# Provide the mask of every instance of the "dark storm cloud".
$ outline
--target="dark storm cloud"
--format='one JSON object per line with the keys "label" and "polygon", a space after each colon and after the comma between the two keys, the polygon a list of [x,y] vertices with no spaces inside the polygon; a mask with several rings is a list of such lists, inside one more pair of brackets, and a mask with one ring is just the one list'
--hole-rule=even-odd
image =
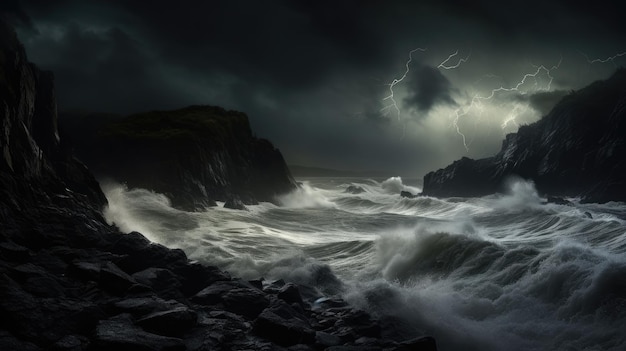
{"label": "dark storm cloud", "polygon": [[532,107],[541,114],[542,117],[549,113],[556,104],[565,96],[570,92],[562,90],[554,90],[556,91],[541,92],[529,95],[518,95],[516,98],[521,101],[528,101]]}
{"label": "dark storm cloud", "polygon": [[28,15],[23,9],[19,1],[20,0],[5,0],[0,3],[0,15],[1,15],[11,21],[18,22],[18,24],[25,27],[25,28],[32,29],[33,27],[32,21]]}
{"label": "dark storm cloud", "polygon": [[415,108],[421,112],[427,112],[437,104],[447,104],[454,105],[455,103],[451,95],[453,88],[449,80],[441,73],[439,69],[424,65],[413,70],[410,78],[407,83],[407,92],[408,96],[403,99],[404,105],[409,108]]}
{"label": "dark storm cloud", "polygon": [[[552,62],[563,52],[584,51],[592,57],[603,57],[626,49],[623,45],[626,22],[621,19],[620,3],[598,1],[582,6],[562,0],[546,2],[533,0],[507,3],[486,0],[468,1],[338,1],[324,0],[230,1],[57,0],[25,0],[20,2],[3,2],[1,6],[13,6],[13,13],[19,13],[18,32],[32,61],[55,72],[59,109],[76,108],[124,113],[153,109],[176,108],[191,104],[213,104],[247,112],[258,135],[270,138],[283,150],[288,162],[363,168],[391,167],[389,160],[402,159],[397,167],[420,173],[438,167],[461,156],[465,149],[459,145],[455,130],[445,137],[422,133],[410,144],[397,144],[395,138],[402,134],[408,109],[424,117],[437,105],[464,103],[460,97],[473,95],[467,89],[485,73],[502,76],[503,86],[514,86],[526,70],[521,61]],[[393,110],[380,110],[388,103],[389,83],[404,72],[407,52],[417,47],[428,47],[428,52],[421,54],[404,82],[397,86],[398,102],[404,115],[399,117]],[[471,59],[459,70],[445,72],[432,68],[457,49],[472,53]],[[574,68],[569,68],[572,58],[567,56],[553,84],[562,90],[581,87]],[[545,111],[558,95],[529,96],[529,102],[537,111]],[[581,55],[576,53],[576,60],[586,63]],[[487,92],[494,87],[483,82]],[[491,133],[494,140],[502,137],[497,133]],[[468,118],[460,122],[472,124]]]}

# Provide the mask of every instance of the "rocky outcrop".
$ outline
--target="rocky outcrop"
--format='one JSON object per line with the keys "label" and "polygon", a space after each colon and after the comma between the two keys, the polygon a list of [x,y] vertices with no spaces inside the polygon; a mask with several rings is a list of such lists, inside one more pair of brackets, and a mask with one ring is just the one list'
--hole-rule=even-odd
{"label": "rocky outcrop", "polygon": [[276,282],[242,281],[215,267],[205,266],[188,260],[184,252],[152,243],[139,233],[121,234],[101,217],[101,210],[106,201],[90,172],[68,153],[57,133],[51,74],[41,72],[26,61],[25,55],[13,32],[0,21],[0,90],[1,94],[0,139],[3,153],[0,166],[0,350],[269,350],[347,350],[352,349],[435,350],[435,342],[429,338],[413,339],[403,342],[391,339],[379,322],[364,312],[355,310],[337,297],[326,297],[314,288]]}
{"label": "rocky outcrop", "polygon": [[0,21],[0,147],[1,151],[0,164],[0,222],[5,223],[16,223],[23,213],[28,213],[43,205],[56,206],[67,204],[80,205],[87,212],[99,211],[106,203],[106,199],[94,178],[84,165],[65,150],[67,146],[60,140],[57,128],[57,116],[52,73],[41,71],[27,61],[24,50],[13,31]]}
{"label": "rocky outcrop", "polygon": [[492,157],[478,160],[463,158],[443,169],[429,173],[424,178],[423,195],[444,197],[459,196],[465,197],[486,195],[500,191],[507,176],[517,176],[533,180],[540,193],[561,196],[581,196],[586,202],[626,201],[626,115],[626,69],[620,69],[607,80],[596,82],[585,88],[570,94],[557,104],[550,113],[534,124],[520,127],[517,133],[507,135],[498,154]]}
{"label": "rocky outcrop", "polygon": [[109,178],[128,186],[149,189],[167,195],[175,206],[189,211],[215,205],[215,200],[232,203],[232,199],[239,199],[237,206],[255,204],[259,201],[275,202],[276,195],[294,190],[296,185],[280,152],[268,140],[256,138],[251,131],[247,116],[241,112],[229,111],[213,106],[191,106],[183,109],[171,111],[155,111],[124,117],[92,114],[67,116],[62,119],[64,135],[71,139],[78,154],[96,174],[100,178]]}

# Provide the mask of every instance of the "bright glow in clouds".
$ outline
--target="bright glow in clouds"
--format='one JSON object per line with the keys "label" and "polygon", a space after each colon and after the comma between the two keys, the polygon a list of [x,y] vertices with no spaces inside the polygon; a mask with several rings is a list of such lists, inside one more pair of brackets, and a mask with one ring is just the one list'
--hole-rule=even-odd
{"label": "bright glow in clouds", "polygon": [[[448,128],[452,128],[461,139],[464,148],[468,153],[473,140],[479,135],[473,133],[471,139],[468,139],[466,128],[462,127],[461,119],[468,119],[473,120],[473,127],[475,131],[485,126],[479,126],[484,123],[499,125],[503,135],[517,130],[521,124],[532,123],[540,117],[539,112],[530,106],[528,99],[522,99],[521,97],[540,92],[549,92],[554,90],[552,84],[554,80],[553,71],[558,70],[563,62],[562,56],[555,65],[550,66],[530,64],[533,68],[520,77],[518,81],[508,86],[504,85],[488,88],[472,86],[473,93],[452,89],[456,106],[449,104],[434,108],[426,112],[427,116],[419,116],[424,121],[428,121],[435,113],[439,119],[443,111],[447,111]],[[395,87],[404,81],[410,71],[413,59],[412,54],[418,50],[422,52],[427,50],[418,48],[409,52],[409,60],[405,63],[406,70],[401,78],[393,80],[389,85],[390,95],[383,99],[392,101],[380,111],[387,112],[391,108],[395,109],[399,120],[403,125],[405,131],[407,121],[401,118],[402,114],[397,102],[397,94],[406,95],[406,92],[393,91]],[[462,65],[470,60],[471,52],[465,57],[455,60],[459,54],[457,50],[435,66],[443,73],[456,69],[462,69]],[[487,73],[476,80],[475,86],[485,78],[499,78],[495,74]],[[601,62],[606,62],[622,55],[618,55]],[[403,132],[403,139],[406,132]]]}

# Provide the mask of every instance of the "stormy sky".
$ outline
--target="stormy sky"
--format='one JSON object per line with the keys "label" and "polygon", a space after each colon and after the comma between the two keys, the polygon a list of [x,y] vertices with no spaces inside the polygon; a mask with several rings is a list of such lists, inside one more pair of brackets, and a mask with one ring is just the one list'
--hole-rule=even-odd
{"label": "stormy sky", "polygon": [[55,73],[59,111],[76,110],[127,114],[149,110],[178,108],[193,104],[217,105],[246,112],[257,135],[273,140],[289,163],[341,169],[383,170],[394,176],[419,177],[464,156],[476,158],[491,155],[498,151],[504,135],[545,115],[561,97],[598,79],[605,79],[618,67],[626,64],[626,23],[623,19],[620,2],[595,1],[580,5],[567,1],[358,1],[302,0],[156,1],[10,0],[1,5],[10,14],[31,61]]}

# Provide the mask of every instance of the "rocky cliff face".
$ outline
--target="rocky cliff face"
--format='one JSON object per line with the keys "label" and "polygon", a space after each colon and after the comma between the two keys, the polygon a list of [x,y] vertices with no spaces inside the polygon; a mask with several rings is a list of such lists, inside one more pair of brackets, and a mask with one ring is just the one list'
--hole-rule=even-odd
{"label": "rocky cliff face", "polygon": [[134,187],[150,189],[167,195],[176,207],[191,210],[213,205],[215,201],[241,200],[246,204],[252,204],[258,201],[275,201],[275,196],[295,189],[295,183],[280,152],[267,140],[256,138],[251,131],[247,116],[242,113],[211,106],[192,106],[173,111],[155,111],[119,118],[104,115],[70,116],[63,119],[65,134],[73,139],[80,156],[99,177],[112,179]]}
{"label": "rocky cliff face", "polygon": [[[184,252],[152,243],[139,233],[121,234],[101,217],[101,210],[106,201],[91,173],[69,153],[58,134],[52,75],[41,71],[26,61],[25,54],[14,33],[0,20],[0,177],[0,317],[0,350],[66,350],[79,351],[132,350],[307,350],[338,349],[437,350],[433,338],[423,337],[400,342],[391,338],[395,331],[361,311],[354,310],[338,297],[323,297],[316,289],[283,282],[244,281],[233,278],[218,269],[189,261]],[[271,166],[276,159],[267,143],[260,141],[258,147],[263,157],[249,161]]]}
{"label": "rocky cliff face", "polygon": [[57,116],[52,73],[41,71],[27,61],[24,50],[12,30],[0,21],[0,128],[0,146],[2,153],[0,159],[0,220],[4,223],[15,221],[19,213],[35,211],[40,205],[67,202],[82,204],[85,209],[91,209],[97,212],[106,204],[106,200],[98,184],[85,166],[64,149],[65,145],[60,140],[57,128]]}
{"label": "rocky cliff face", "polygon": [[564,196],[582,196],[586,202],[626,201],[626,112],[626,69],[620,69],[606,81],[598,81],[579,91],[571,93],[556,105],[550,113],[534,124],[520,127],[517,133],[507,135],[499,153],[492,157],[479,160],[464,158],[443,169],[429,173],[424,178],[424,195],[447,197],[454,196],[480,196],[498,192],[507,177],[514,175],[533,180],[538,190],[545,194]]}

